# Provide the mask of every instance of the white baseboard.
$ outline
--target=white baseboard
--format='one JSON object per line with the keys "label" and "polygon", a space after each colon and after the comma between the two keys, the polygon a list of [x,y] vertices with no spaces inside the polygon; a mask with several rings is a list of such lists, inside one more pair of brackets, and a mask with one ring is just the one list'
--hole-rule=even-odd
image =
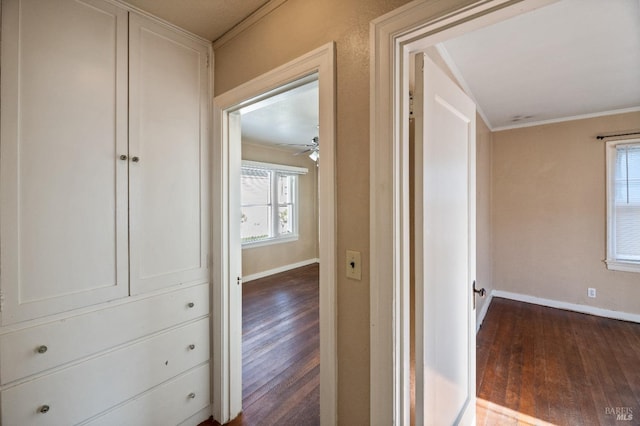
{"label": "white baseboard", "polygon": [[301,267],[309,265],[316,263],[320,263],[318,258],[314,258],[303,261],[291,264],[252,274],[243,277],[243,282],[247,282],[262,278],[279,273],[284,272]]}
{"label": "white baseboard", "polygon": [[608,318],[633,322],[640,323],[640,315],[636,314],[599,308],[586,305],[582,305],[548,299],[527,295],[498,290],[493,290],[492,297],[499,297],[524,302],[555,308],[589,314]]}
{"label": "white baseboard", "polygon": [[483,323],[489,307],[492,301],[494,292],[493,290],[490,290],[486,300],[476,319],[476,333],[478,333]]}

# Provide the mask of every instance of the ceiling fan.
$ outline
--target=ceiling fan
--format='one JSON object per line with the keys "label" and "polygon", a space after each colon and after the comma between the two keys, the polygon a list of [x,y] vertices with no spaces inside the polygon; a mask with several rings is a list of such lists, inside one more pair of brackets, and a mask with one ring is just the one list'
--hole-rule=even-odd
{"label": "ceiling fan", "polygon": [[[311,143],[307,144],[285,144],[288,146],[292,146],[304,148],[292,155],[296,156],[306,154],[314,161],[317,161],[319,157],[319,137],[315,136],[311,141]],[[284,143],[280,145],[285,145]]]}

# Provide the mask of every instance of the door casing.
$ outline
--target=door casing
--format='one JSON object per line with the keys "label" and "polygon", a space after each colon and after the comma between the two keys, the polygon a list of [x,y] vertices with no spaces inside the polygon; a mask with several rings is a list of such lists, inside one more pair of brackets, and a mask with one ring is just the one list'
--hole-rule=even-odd
{"label": "door casing", "polygon": [[550,4],[559,0],[480,0],[473,2],[461,2],[457,10],[440,2],[421,0],[412,2],[372,21],[370,41],[371,60],[370,91],[370,257],[376,261],[371,263],[370,300],[370,418],[373,425],[410,425],[410,420],[410,293],[409,160],[409,98],[410,56],[440,42]]}
{"label": "door casing", "polygon": [[[214,419],[223,424],[237,416],[242,411],[242,390],[241,309],[242,293],[237,278],[242,276],[236,259],[241,256],[239,227],[234,227],[235,219],[239,219],[239,202],[230,191],[239,177],[241,157],[237,134],[230,130],[239,128],[237,109],[285,90],[291,83],[316,73],[319,84],[319,137],[322,142],[322,155],[319,165],[318,195],[319,199],[319,226],[322,231],[319,238],[320,280],[319,308],[320,336],[320,405],[321,425],[337,424],[337,356],[336,295],[336,202],[335,171],[335,44],[331,42],[296,59],[214,98],[213,103],[214,133],[212,186],[213,190],[212,222],[213,226],[212,305],[213,334],[212,338],[213,392],[212,410]],[[230,234],[237,228],[238,236]]]}

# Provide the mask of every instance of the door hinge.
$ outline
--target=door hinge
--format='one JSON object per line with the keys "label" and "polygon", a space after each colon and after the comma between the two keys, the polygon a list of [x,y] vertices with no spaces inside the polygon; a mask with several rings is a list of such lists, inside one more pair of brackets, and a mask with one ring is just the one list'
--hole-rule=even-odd
{"label": "door hinge", "polygon": [[206,58],[206,67],[209,68],[210,66],[210,53],[207,53]]}
{"label": "door hinge", "polygon": [[4,295],[0,289],[0,314],[3,310],[4,300]]}
{"label": "door hinge", "polygon": [[414,96],[412,92],[409,92],[409,115],[410,119],[413,118],[414,112]]}

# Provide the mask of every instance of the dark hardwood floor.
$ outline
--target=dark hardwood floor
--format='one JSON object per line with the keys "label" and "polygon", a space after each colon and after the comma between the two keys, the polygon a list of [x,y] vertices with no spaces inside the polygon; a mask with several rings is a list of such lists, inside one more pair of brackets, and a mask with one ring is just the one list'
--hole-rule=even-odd
{"label": "dark hardwood floor", "polygon": [[[314,264],[243,284],[243,414],[228,425],[237,426],[274,425],[320,425],[319,394],[319,264]],[[201,425],[218,425],[209,421]]]}
{"label": "dark hardwood floor", "polygon": [[614,320],[498,298],[493,298],[482,328],[477,336],[477,425],[523,424],[588,425],[640,425],[640,324]]}
{"label": "dark hardwood floor", "polygon": [[[477,338],[477,425],[556,425],[561,426],[640,425],[640,324],[614,320],[498,298],[494,298]],[[243,414],[228,425],[234,426],[275,425],[319,425],[319,352],[318,265],[313,265],[243,284]],[[219,425],[209,420],[201,425]]]}

